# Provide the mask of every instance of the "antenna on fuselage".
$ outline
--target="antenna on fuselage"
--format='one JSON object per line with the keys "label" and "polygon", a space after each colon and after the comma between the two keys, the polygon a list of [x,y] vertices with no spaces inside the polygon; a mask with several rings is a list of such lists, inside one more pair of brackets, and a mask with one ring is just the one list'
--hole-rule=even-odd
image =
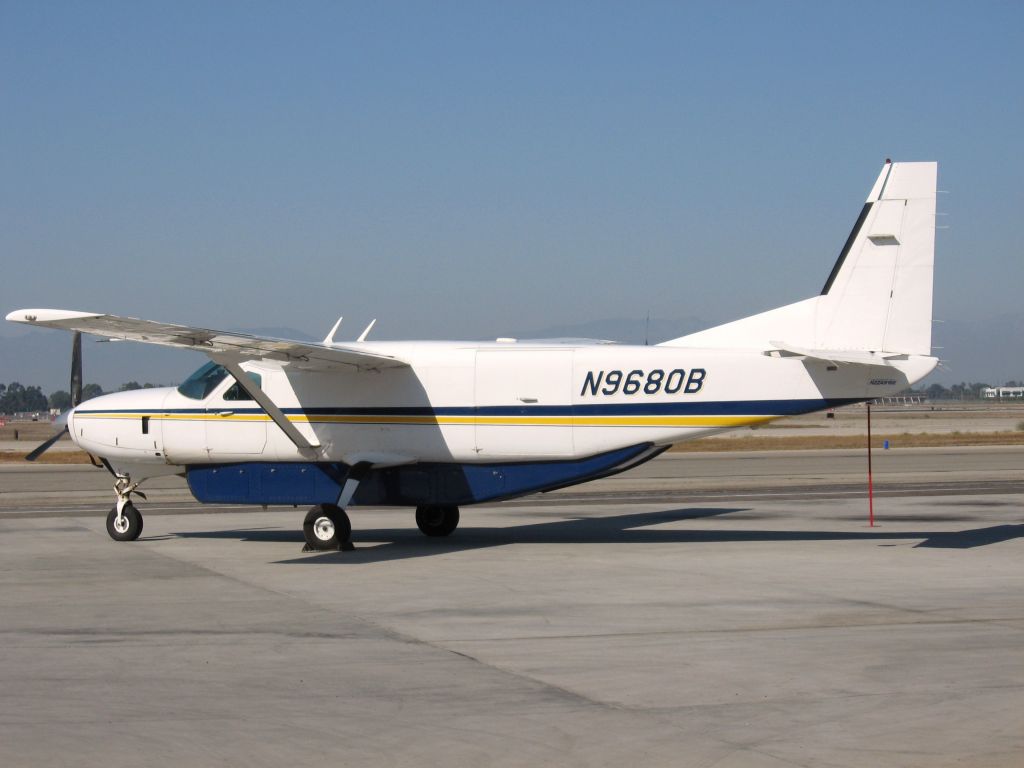
{"label": "antenna on fuselage", "polygon": [[376,322],[376,319],[373,319],[366,328],[360,336],[358,337],[357,342],[364,342],[371,330],[374,326]]}
{"label": "antenna on fuselage", "polygon": [[343,316],[341,316],[324,339],[323,342],[325,344],[330,344],[334,343],[334,337],[340,326],[343,320]]}

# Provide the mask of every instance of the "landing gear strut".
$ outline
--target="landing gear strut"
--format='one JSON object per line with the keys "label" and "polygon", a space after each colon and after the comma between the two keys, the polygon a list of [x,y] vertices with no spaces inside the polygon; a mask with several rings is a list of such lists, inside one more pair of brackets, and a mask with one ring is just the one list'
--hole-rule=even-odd
{"label": "landing gear strut", "polygon": [[348,542],[351,536],[351,523],[345,511],[340,507],[334,504],[321,504],[313,507],[306,515],[303,525],[303,531],[306,542],[306,551],[322,551],[339,550]]}
{"label": "landing gear strut", "polygon": [[106,521],[107,530],[112,539],[119,541],[135,541],[140,535],[143,528],[143,519],[141,514],[131,502],[131,497],[133,493],[145,499],[145,494],[137,490],[140,482],[132,483],[128,475],[115,475],[114,489],[117,499],[115,506],[111,508]]}
{"label": "landing gear strut", "polygon": [[416,521],[419,528],[425,535],[433,537],[441,537],[450,535],[457,527],[460,519],[458,506],[440,506],[430,505],[418,507],[416,511]]}

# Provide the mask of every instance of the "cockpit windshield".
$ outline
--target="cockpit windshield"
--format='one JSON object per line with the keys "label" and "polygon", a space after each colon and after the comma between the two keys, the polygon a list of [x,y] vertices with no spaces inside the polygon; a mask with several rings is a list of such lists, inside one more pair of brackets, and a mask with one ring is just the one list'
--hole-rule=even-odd
{"label": "cockpit windshield", "polygon": [[198,369],[178,387],[178,392],[188,398],[199,400],[205,399],[229,373],[220,365],[210,361]]}

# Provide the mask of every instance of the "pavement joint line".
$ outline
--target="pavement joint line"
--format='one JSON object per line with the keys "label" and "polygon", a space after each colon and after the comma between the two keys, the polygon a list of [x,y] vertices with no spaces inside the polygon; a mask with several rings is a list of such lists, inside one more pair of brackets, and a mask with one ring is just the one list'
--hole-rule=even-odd
{"label": "pavement joint line", "polygon": [[17,636],[22,635],[52,637],[116,637],[120,638],[176,636],[220,637],[229,638],[255,636],[282,637],[295,639],[334,640],[359,639],[361,635],[350,633],[303,632],[296,632],[253,629],[235,630],[211,630],[180,628],[169,630],[141,630],[53,629],[31,628],[11,630],[0,628],[0,636]]}
{"label": "pavement joint line", "polygon": [[705,629],[670,629],[639,632],[623,632],[547,635],[542,634],[495,638],[459,638],[445,641],[455,643],[484,644],[511,642],[541,642],[551,640],[567,640],[654,637],[679,635],[688,636],[731,634],[782,633],[813,630],[850,630],[895,628],[900,627],[984,624],[1017,631],[1024,631],[1024,627],[1007,626],[1001,622],[1021,621],[1024,617],[998,617],[973,619],[942,619],[918,621],[887,621],[838,624],[796,624],[765,627],[740,627]]}
{"label": "pavement joint line", "polygon": [[[779,766],[791,766],[795,768],[821,768],[821,764],[814,764],[796,761],[790,757],[781,757],[760,746],[762,742],[770,743],[775,739],[769,736],[758,740],[756,744],[728,743],[729,747],[735,750],[735,752],[725,755],[711,763],[705,768],[712,768],[725,762],[730,762],[734,760],[737,754],[746,754],[761,760],[767,757]],[[832,768],[840,768],[840,764],[835,763]]]}
{"label": "pavement joint line", "polygon": [[[647,713],[647,707],[638,707],[596,699],[581,692],[537,677],[525,671],[509,669],[498,664],[487,662],[472,654],[430,641],[408,636],[398,631],[382,627],[385,631],[393,632],[399,636],[409,637],[408,642],[426,646],[439,651],[462,658],[472,663],[510,677],[542,688],[578,703],[582,703],[602,710],[639,713]],[[370,621],[372,626],[380,626],[376,622]]]}

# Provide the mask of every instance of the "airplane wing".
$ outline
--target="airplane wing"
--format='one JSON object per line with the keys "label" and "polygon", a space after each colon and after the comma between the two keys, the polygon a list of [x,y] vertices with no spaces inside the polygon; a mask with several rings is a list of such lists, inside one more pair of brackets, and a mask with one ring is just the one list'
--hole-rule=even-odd
{"label": "airplane wing", "polygon": [[802,357],[831,363],[842,364],[877,365],[881,366],[890,365],[890,360],[907,360],[907,355],[902,353],[878,351],[844,350],[818,350],[804,348],[781,341],[770,341],[774,348],[768,352],[779,352],[786,356]]}
{"label": "airplane wing", "polygon": [[251,359],[265,359],[277,361],[302,370],[325,371],[350,366],[362,369],[376,369],[407,366],[406,362],[390,356],[368,351],[356,346],[339,346],[279,339],[102,314],[52,309],[26,309],[12,312],[6,316],[7,321],[88,333],[110,339],[135,341],[173,347],[194,349],[209,354],[228,355],[240,360]]}

